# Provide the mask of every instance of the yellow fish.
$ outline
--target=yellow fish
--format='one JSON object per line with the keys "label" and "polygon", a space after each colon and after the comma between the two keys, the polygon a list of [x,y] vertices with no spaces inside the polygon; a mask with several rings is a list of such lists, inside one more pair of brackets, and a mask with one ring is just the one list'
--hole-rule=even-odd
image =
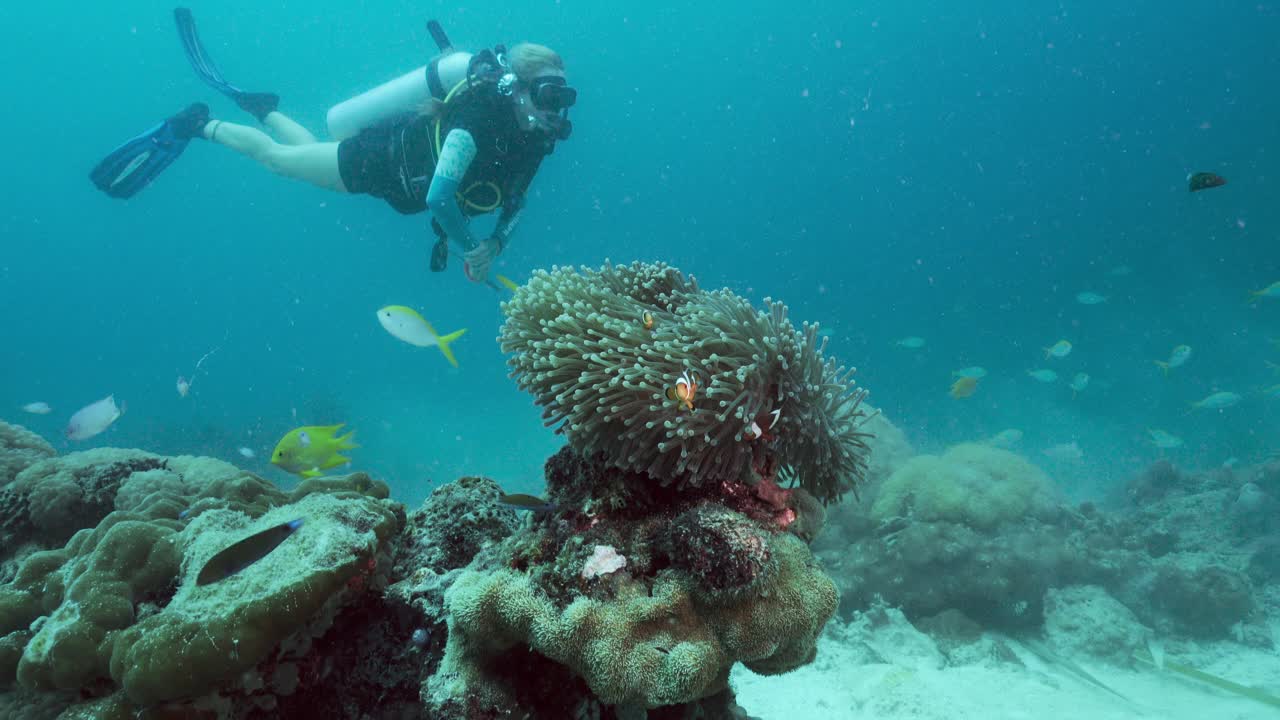
{"label": "yellow fish", "polygon": [[1260,290],[1250,292],[1250,302],[1256,302],[1260,299],[1265,298],[1280,298],[1280,281],[1277,281]]}
{"label": "yellow fish", "polygon": [[1064,339],[1058,341],[1051,346],[1044,348],[1046,359],[1052,356],[1058,358],[1067,356],[1072,351],[1073,345],[1068,341]]}
{"label": "yellow fish", "polygon": [[517,291],[519,286],[511,279],[498,273],[495,277],[501,285],[512,292]]}
{"label": "yellow fish", "polygon": [[287,471],[307,478],[321,475],[323,471],[346,464],[351,460],[338,452],[359,447],[352,440],[354,431],[341,436],[336,436],[343,424],[328,426],[304,426],[289,431],[277,444],[272,454],[271,463]]}
{"label": "yellow fish", "polygon": [[971,376],[965,376],[956,380],[951,387],[949,393],[952,398],[959,399],[967,398],[973,395],[976,391],[979,379]]}

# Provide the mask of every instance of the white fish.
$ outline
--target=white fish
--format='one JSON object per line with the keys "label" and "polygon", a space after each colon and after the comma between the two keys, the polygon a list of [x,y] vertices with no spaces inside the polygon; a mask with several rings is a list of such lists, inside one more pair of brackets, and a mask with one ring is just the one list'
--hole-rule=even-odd
{"label": "white fish", "polygon": [[238,448],[238,453],[243,457],[247,459],[253,459],[256,457],[256,453],[251,449],[247,447],[243,447]]}
{"label": "white fish", "polygon": [[1079,304],[1086,305],[1095,305],[1105,303],[1109,299],[1105,296],[1089,291],[1082,291],[1076,295],[1076,300]]}
{"label": "white fish", "polygon": [[1147,432],[1152,443],[1158,447],[1164,449],[1171,449],[1179,447],[1183,445],[1182,439],[1162,429],[1152,429],[1148,428]]}
{"label": "white fish", "polygon": [[1083,452],[1076,442],[1074,441],[1070,443],[1058,444],[1045,449],[1041,452],[1046,456],[1054,460],[1077,461],[1083,459]]}
{"label": "white fish", "polygon": [[25,412],[38,415],[45,415],[52,412],[52,408],[47,402],[33,402],[22,406],[21,409]]}
{"label": "white fish", "polygon": [[895,346],[907,349],[918,349],[924,347],[926,343],[925,339],[917,336],[909,336],[896,340],[894,343]]}
{"label": "white fish", "polygon": [[1036,380],[1043,383],[1050,383],[1055,382],[1058,378],[1058,374],[1054,371],[1050,369],[1035,369],[1037,370],[1028,371],[1027,374]]}
{"label": "white fish", "polygon": [[438,347],[452,366],[457,367],[458,364],[449,344],[467,332],[465,328],[443,336],[439,336],[427,320],[415,310],[406,306],[390,305],[377,310],[377,318],[384,329],[394,337],[417,347]]}
{"label": "white fish", "polygon": [[980,366],[972,366],[953,371],[952,376],[964,378],[969,377],[979,379],[984,378],[988,374],[986,369]]}
{"label": "white fish", "polygon": [[1015,428],[1010,428],[1001,431],[990,438],[985,443],[1003,449],[1011,449],[1019,445],[1023,437],[1023,432]]}
{"label": "white fish", "polygon": [[176,383],[176,390],[180,398],[185,398],[188,394],[190,390],[190,382],[182,376],[178,376]]}
{"label": "white fish", "polygon": [[1167,361],[1154,361],[1157,366],[1159,366],[1167,375],[1170,369],[1179,367],[1183,365],[1188,361],[1192,354],[1192,349],[1189,345],[1181,344],[1173,348]]}
{"label": "white fish", "polygon": [[1075,375],[1070,382],[1069,386],[1073,392],[1073,396],[1077,393],[1084,390],[1088,385],[1091,378],[1087,373],[1082,372],[1075,374]]}
{"label": "white fish", "polygon": [[1228,408],[1235,405],[1241,400],[1241,396],[1236,393],[1227,391],[1220,391],[1212,394],[1202,399],[1191,404],[1191,410],[1202,409],[1216,410]]}
{"label": "white fish", "polygon": [[117,406],[112,395],[78,410],[70,419],[65,434],[68,439],[78,441],[93,437],[104,431],[124,413]]}
{"label": "white fish", "polygon": [[1050,357],[1060,358],[1065,357],[1071,353],[1073,346],[1069,341],[1064,339],[1058,341],[1051,346],[1044,349],[1046,359]]}

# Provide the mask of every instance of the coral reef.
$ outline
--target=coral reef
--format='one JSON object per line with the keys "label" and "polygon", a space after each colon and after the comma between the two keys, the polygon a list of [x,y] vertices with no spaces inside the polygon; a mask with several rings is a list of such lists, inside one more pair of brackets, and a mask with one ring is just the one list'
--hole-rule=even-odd
{"label": "coral reef", "polygon": [[[559,510],[533,516],[529,524],[499,545],[481,553],[446,593],[449,635],[444,661],[430,683],[429,695],[433,716],[454,717],[510,706],[538,691],[493,670],[530,661],[529,652],[569,670],[600,702],[625,707],[652,708],[696,702],[726,692],[728,671],[737,661],[760,673],[781,673],[812,661],[818,634],[837,606],[836,588],[818,567],[805,542],[776,521],[777,508],[758,496],[727,496],[714,501],[709,494],[673,493],[665,513],[652,513],[648,504],[634,501],[615,510],[606,501],[574,502],[592,491],[649,484],[645,477],[611,468],[602,459],[586,460],[567,447],[548,462],[548,490]],[[787,512],[796,513],[798,488],[786,492]],[[605,572],[586,572],[602,557],[611,560]],[[822,508],[816,501],[802,506]]]}
{"label": "coral reef", "polygon": [[[816,326],[793,327],[783,303],[768,301],[764,312],[727,290],[707,291],[669,266],[636,263],[630,266],[539,271],[502,306],[507,318],[499,338],[517,382],[544,408],[544,419],[564,434],[573,448],[588,456],[600,453],[614,467],[646,474],[664,484],[700,486],[717,479],[744,482],[781,473],[827,503],[854,487],[866,468],[866,447],[859,424],[866,416],[859,406],[863,394],[854,387],[851,374],[826,357]],[[674,393],[682,385],[687,399]]]}
{"label": "coral reef", "polygon": [[[28,543],[52,545],[71,532],[62,547],[32,551],[20,559],[16,573],[0,587],[0,683],[43,692],[72,691],[93,698],[94,713],[129,712],[166,705],[241,704],[268,710],[314,678],[312,645],[321,641],[340,609],[357,604],[380,579],[378,566],[389,566],[388,551],[404,517],[387,498],[387,487],[363,474],[306,481],[289,493],[221,461],[188,457],[166,458],[136,451],[103,449],[42,460],[23,470],[7,487],[6,514],[27,519]],[[200,586],[193,581],[206,559],[238,539],[296,517],[306,519],[302,530],[263,558],[222,581]]]}

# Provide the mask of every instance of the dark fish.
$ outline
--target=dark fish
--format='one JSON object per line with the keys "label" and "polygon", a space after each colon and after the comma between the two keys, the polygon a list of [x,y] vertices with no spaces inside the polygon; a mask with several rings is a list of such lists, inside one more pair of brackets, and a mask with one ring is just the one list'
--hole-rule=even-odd
{"label": "dark fish", "polygon": [[499,499],[500,503],[516,509],[522,509],[534,512],[548,512],[556,509],[556,504],[538,497],[526,494],[502,494]]}
{"label": "dark fish", "polygon": [[268,555],[303,524],[303,519],[299,518],[256,533],[235,543],[216,554],[206,562],[197,577],[196,585],[205,585],[217,582],[235,574]]}
{"label": "dark fish", "polygon": [[1204,172],[1199,172],[1192,175],[1189,180],[1189,192],[1195,192],[1201,190],[1222,186],[1228,183],[1226,179],[1214,173]]}

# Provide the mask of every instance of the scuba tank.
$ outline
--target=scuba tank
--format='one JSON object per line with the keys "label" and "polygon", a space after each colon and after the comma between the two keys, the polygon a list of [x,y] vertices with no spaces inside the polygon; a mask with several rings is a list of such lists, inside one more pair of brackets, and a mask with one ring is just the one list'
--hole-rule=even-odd
{"label": "scuba tank", "polygon": [[473,55],[453,48],[438,22],[431,20],[428,24],[428,29],[440,52],[427,64],[331,107],[327,114],[327,125],[330,136],[339,141],[352,137],[364,129],[396,116],[419,111],[432,99],[443,101],[451,88],[467,78],[472,66]]}

